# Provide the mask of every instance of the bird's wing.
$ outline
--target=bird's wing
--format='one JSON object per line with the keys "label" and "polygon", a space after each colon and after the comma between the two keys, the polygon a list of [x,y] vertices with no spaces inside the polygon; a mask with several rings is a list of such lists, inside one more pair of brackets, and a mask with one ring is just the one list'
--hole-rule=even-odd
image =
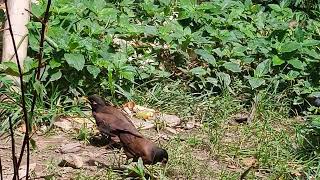
{"label": "bird's wing", "polygon": [[107,106],[104,108],[104,112],[109,114],[113,114],[115,116],[120,119],[127,120],[133,127],[134,125],[133,123],[126,114],[120,110],[112,106]]}
{"label": "bird's wing", "polygon": [[126,119],[121,119],[112,114],[102,113],[96,113],[95,116],[97,124],[98,127],[100,123],[101,125],[101,127],[109,126],[110,128],[111,133],[114,132],[125,133],[129,133],[133,135],[138,137],[142,137],[142,134],[135,128],[133,124],[132,124]]}
{"label": "bird's wing", "polygon": [[97,127],[99,131],[102,135],[113,136],[115,135],[113,134],[112,133],[112,129],[109,123],[106,122],[100,114],[101,113],[93,113],[93,115],[95,119]]}

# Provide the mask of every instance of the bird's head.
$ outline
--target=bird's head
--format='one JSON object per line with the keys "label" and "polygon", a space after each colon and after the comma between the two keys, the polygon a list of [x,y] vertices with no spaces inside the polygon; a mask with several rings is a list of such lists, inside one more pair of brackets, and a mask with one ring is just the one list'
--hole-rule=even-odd
{"label": "bird's head", "polygon": [[99,96],[95,94],[90,96],[89,95],[88,100],[92,108],[92,110],[97,110],[98,108],[106,106],[106,104],[104,100]]}
{"label": "bird's head", "polygon": [[158,148],[155,150],[154,163],[161,162],[162,165],[165,165],[168,161],[168,154],[166,150],[161,148]]}

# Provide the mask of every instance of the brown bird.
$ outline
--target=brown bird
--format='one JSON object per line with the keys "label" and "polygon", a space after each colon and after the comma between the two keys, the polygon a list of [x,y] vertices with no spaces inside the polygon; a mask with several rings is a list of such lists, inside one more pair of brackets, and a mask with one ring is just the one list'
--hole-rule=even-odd
{"label": "brown bird", "polygon": [[142,134],[137,130],[133,124],[121,111],[114,107],[110,105],[107,105],[103,99],[97,95],[93,95],[88,97],[88,99],[92,108],[92,113],[94,118],[95,118],[98,129],[102,135],[106,136],[110,139],[112,137],[119,136],[120,132],[121,133],[131,134],[138,137],[142,137]]}
{"label": "brown bird", "polygon": [[137,161],[140,156],[145,164],[155,164],[159,162],[163,163],[161,164],[166,164],[168,160],[168,154],[166,150],[158,147],[157,148],[156,144],[149,140],[143,137],[139,137],[129,134],[121,133],[119,136],[121,142],[122,142],[125,153],[127,157],[127,159],[129,159],[133,158],[133,161]]}
{"label": "brown bird", "polygon": [[88,99],[92,108],[92,114],[96,121],[97,126],[101,134],[109,138],[117,136],[122,144],[126,155],[128,159],[133,158],[134,161],[137,161],[140,156],[145,164],[154,164],[158,162],[166,163],[168,160],[168,155],[167,151],[163,149],[158,147],[151,141],[143,137],[143,135],[136,129],[134,125],[121,111],[114,107],[110,105],[105,103],[103,99],[97,95],[91,95]]}

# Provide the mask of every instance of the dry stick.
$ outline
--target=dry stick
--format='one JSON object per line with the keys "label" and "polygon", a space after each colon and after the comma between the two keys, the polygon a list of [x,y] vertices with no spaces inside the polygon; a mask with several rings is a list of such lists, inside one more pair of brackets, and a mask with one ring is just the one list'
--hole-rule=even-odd
{"label": "dry stick", "polygon": [[15,151],[15,142],[13,129],[12,124],[12,118],[13,117],[9,116],[9,126],[10,130],[11,142],[11,148],[13,149],[11,149],[13,164],[14,171],[13,180],[18,179],[19,179],[19,176],[18,171],[19,167],[17,165],[17,159]]}
{"label": "dry stick", "polygon": [[[25,88],[23,84],[23,74],[19,59],[16,45],[15,40],[13,33],[9,11],[7,1],[9,0],[5,0],[5,4],[6,12],[9,28],[9,30],[11,37],[16,58],[17,65],[18,67],[20,84],[21,94],[22,103],[23,115],[26,126],[26,130],[25,134],[21,151],[20,155],[19,160],[23,158],[22,157],[24,152],[25,143],[29,148],[29,134],[28,119],[28,115],[26,107],[25,94]],[[28,148],[27,149],[27,175],[29,172],[29,161],[30,161],[29,157],[30,153],[30,149]],[[16,163],[18,169],[19,167],[21,162],[20,160],[20,163]],[[28,177],[29,176],[25,177],[28,178]]]}
{"label": "dry stick", "polygon": [[[49,17],[49,11],[51,4],[51,0],[48,0],[48,1],[45,13],[44,18],[42,22],[41,34],[40,41],[39,49],[38,60],[38,67],[36,77],[37,81],[38,79],[39,81],[40,77],[41,66],[43,58],[43,53],[45,37],[46,25],[48,21]],[[36,97],[36,92],[34,89],[33,94],[31,110],[31,117],[33,116],[33,112],[35,107]]]}
{"label": "dry stick", "polygon": [[0,180],[3,180],[3,171],[2,173],[3,170],[1,160],[1,156],[0,158]]}
{"label": "dry stick", "polygon": [[2,28],[1,30],[0,28],[0,32],[7,30],[9,29],[7,28]]}
{"label": "dry stick", "polygon": [[38,65],[37,78],[39,81],[40,75],[40,69],[43,57],[43,53],[45,37],[46,26],[49,18],[49,11],[51,4],[51,0],[48,0],[48,2],[45,13],[44,18],[42,22],[41,36],[39,50],[39,58]]}

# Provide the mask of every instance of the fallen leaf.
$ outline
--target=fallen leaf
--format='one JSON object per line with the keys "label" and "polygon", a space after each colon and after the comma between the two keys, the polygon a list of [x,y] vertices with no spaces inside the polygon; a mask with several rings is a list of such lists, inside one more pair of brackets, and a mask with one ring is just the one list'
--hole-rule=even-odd
{"label": "fallen leaf", "polygon": [[135,102],[131,101],[128,102],[123,105],[123,107],[127,107],[130,111],[134,111],[133,110],[136,105]]}
{"label": "fallen leaf", "polygon": [[136,113],[136,117],[142,119],[146,120],[151,119],[152,116],[153,118],[154,112],[148,111],[140,111]]}
{"label": "fallen leaf", "polygon": [[253,166],[256,164],[257,160],[257,159],[253,157],[250,157],[242,159],[242,163],[246,166],[248,167]]}
{"label": "fallen leaf", "polygon": [[138,112],[143,111],[147,112],[151,112],[155,113],[155,110],[141,106],[137,105],[135,105],[133,109],[133,111],[137,113]]}

